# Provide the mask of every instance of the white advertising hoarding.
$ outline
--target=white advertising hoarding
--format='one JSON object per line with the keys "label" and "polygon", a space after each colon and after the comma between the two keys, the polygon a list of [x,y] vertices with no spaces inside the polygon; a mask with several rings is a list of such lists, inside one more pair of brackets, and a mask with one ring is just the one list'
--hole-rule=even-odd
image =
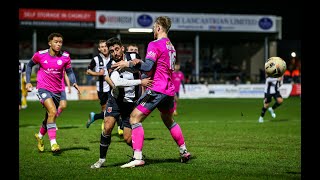
{"label": "white advertising hoarding", "polygon": [[276,32],[276,16],[270,15],[250,15],[228,14],[211,14],[189,13],[178,13],[156,12],[132,12],[110,11],[96,11],[96,29],[117,29],[140,28],[152,28],[153,24],[155,20],[158,16],[166,16],[170,17],[172,21],[172,25],[170,30],[185,31],[210,31],[233,32]]}
{"label": "white advertising hoarding", "polygon": [[[211,84],[207,85],[201,84],[185,84],[186,93],[183,92],[182,84],[179,93],[181,99],[188,99],[209,98],[264,98],[264,84],[242,84],[238,85],[228,84]],[[283,98],[289,98],[292,88],[292,84],[283,84],[279,89],[280,93]],[[67,93],[67,100],[79,100],[78,94],[76,89],[71,88],[71,94]],[[38,100],[38,97],[36,95],[37,90],[35,88],[33,91],[28,93],[27,100],[32,101]],[[68,92],[67,86],[65,91]],[[81,85],[79,88],[81,89]]]}
{"label": "white advertising hoarding", "polygon": [[135,27],[140,28],[152,28],[153,23],[158,16],[168,16],[172,21],[172,25],[170,29],[171,30],[196,31],[221,31],[228,32],[226,31],[235,32],[276,32],[276,16],[266,15],[247,15],[225,14],[207,14],[185,13],[164,13],[142,12],[135,12]]}
{"label": "white advertising hoarding", "polygon": [[[199,84],[195,85],[191,84],[186,84],[185,87],[186,89],[186,93],[183,92],[182,84],[181,86],[179,94],[180,98],[184,99],[211,98],[263,98],[264,96],[264,89],[265,85],[263,84],[242,84],[238,85],[228,84],[211,84],[207,85]],[[279,89],[280,93],[283,97],[284,98],[288,98],[290,95],[292,89],[292,85],[290,84],[283,84]]]}
{"label": "white advertising hoarding", "polygon": [[133,12],[113,11],[96,11],[96,29],[126,29],[130,28],[134,26],[133,22],[134,20],[134,14]]}

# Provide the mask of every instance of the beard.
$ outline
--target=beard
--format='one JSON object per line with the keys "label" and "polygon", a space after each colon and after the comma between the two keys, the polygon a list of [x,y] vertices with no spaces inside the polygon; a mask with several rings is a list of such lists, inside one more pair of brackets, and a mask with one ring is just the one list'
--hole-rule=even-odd
{"label": "beard", "polygon": [[113,56],[112,59],[113,60],[116,62],[120,62],[118,61],[122,60],[123,55],[119,56]]}

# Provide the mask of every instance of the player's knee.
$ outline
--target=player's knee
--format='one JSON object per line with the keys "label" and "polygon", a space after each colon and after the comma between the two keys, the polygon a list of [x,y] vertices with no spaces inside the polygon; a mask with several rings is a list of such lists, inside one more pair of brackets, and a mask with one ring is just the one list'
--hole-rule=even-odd
{"label": "player's knee", "polygon": [[109,124],[107,123],[105,123],[103,132],[105,133],[103,134],[110,135],[112,130],[111,129]]}
{"label": "player's knee", "polygon": [[112,130],[115,124],[115,119],[113,118],[108,118],[108,117],[104,119],[104,133],[109,135],[110,134],[112,133]]}
{"label": "player's knee", "polygon": [[53,109],[51,110],[49,110],[48,113],[48,118],[54,118],[56,116],[57,110]]}
{"label": "player's knee", "polygon": [[131,113],[130,118],[130,124],[132,125],[133,124],[140,123],[140,120],[137,114]]}

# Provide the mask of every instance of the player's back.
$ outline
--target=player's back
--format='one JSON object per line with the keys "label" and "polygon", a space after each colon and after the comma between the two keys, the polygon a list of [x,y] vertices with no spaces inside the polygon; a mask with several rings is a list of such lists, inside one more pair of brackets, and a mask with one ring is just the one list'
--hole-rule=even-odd
{"label": "player's back", "polygon": [[278,79],[279,78],[267,77],[266,79],[264,92],[269,94],[273,94],[277,92],[279,87],[280,87],[280,83]]}
{"label": "player's back", "polygon": [[174,47],[168,38],[161,38],[163,39],[156,40],[149,43],[147,52],[146,59],[150,59],[154,61],[155,63],[154,68],[151,70],[155,72],[153,74],[152,72],[154,83],[153,81],[153,86],[149,89],[166,94],[170,96],[174,96],[175,92],[174,87],[175,87],[172,81],[172,73],[174,69],[174,65],[176,56],[176,52]]}
{"label": "player's back", "polygon": [[105,81],[104,77],[108,74],[108,70],[107,69],[109,64],[111,60],[110,61],[110,56],[105,56],[101,53],[100,52],[97,56],[93,57],[92,62],[91,60],[89,67],[88,65],[88,69],[90,69],[95,72],[99,72],[100,70],[104,70],[104,75],[98,76],[96,82],[96,87],[97,91],[102,92],[106,92],[110,91],[110,87],[108,83]]}

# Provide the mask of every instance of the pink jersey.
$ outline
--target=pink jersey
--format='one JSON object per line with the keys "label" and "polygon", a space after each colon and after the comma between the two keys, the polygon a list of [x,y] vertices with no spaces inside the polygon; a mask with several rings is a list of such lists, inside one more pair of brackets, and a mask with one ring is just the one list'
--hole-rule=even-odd
{"label": "pink jersey", "polygon": [[37,64],[39,64],[39,69],[37,73],[37,89],[45,89],[52,92],[57,93],[61,92],[61,91],[65,90],[64,83],[63,84],[64,79],[64,75],[65,69],[70,68],[71,68],[71,60],[68,52],[63,52],[61,56],[51,56],[49,53],[49,49],[39,51],[34,54],[32,58],[33,62]]}
{"label": "pink jersey", "polygon": [[174,65],[176,58],[176,52],[174,46],[173,46],[168,38],[164,38],[157,40],[153,41],[148,44],[146,59],[149,59],[154,61],[155,63],[154,67],[151,71],[151,77],[153,77],[153,85],[150,89],[154,91],[162,93],[170,96],[174,96],[175,92],[175,87],[172,81],[172,73],[174,69]]}
{"label": "pink jersey", "polygon": [[182,71],[173,71],[172,76],[173,83],[175,87],[175,92],[179,92],[180,90],[180,86],[182,81],[184,81],[184,75]]}

